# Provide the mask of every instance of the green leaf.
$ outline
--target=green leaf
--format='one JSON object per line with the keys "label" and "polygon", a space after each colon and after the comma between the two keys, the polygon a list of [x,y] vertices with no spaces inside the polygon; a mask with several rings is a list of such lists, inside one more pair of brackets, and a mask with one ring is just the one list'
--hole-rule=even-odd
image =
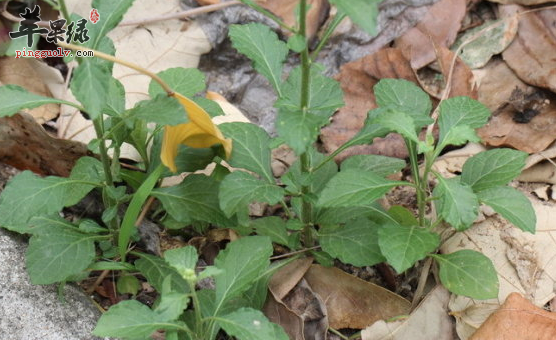
{"label": "green leaf", "polygon": [[176,270],[160,257],[140,253],[140,259],[135,261],[135,266],[147,279],[152,286],[160,292],[162,292],[164,280],[168,277],[170,277],[171,286],[171,290],[178,292],[185,293],[189,292],[189,285]]}
{"label": "green leaf", "polygon": [[216,297],[217,305],[215,313],[218,313],[222,305],[231,299],[240,295],[250,287],[254,280],[258,279],[270,264],[269,258],[273,251],[273,249],[270,238],[262,236],[251,236],[242,238],[230,243],[225,249],[219,253],[215,260],[215,266],[225,271],[216,277]]}
{"label": "green leaf", "polygon": [[487,121],[490,115],[490,112],[488,108],[479,102],[468,97],[455,97],[442,101],[440,104],[440,115],[438,121],[438,125],[440,130],[439,139],[439,145],[446,145],[446,141],[451,133],[455,132],[451,130],[459,126],[466,125],[472,128],[478,128],[484,125]]}
{"label": "green leaf", "polygon": [[268,26],[258,23],[253,23],[244,25],[231,25],[229,29],[229,34],[233,47],[253,61],[253,66],[259,73],[267,78],[276,91],[280,94],[281,79],[283,64],[286,58],[288,51],[286,44],[279,40],[278,36]]}
{"label": "green leaf", "polygon": [[388,214],[399,224],[403,226],[407,226],[409,227],[419,225],[418,221],[412,212],[406,208],[400,205],[394,205],[388,210]]}
{"label": "green leaf", "polygon": [[348,15],[352,21],[362,29],[372,36],[377,35],[377,25],[378,5],[381,0],[330,0],[330,3],[338,7],[338,9]]}
{"label": "green leaf", "polygon": [[380,227],[378,231],[378,243],[382,253],[389,263],[398,273],[402,273],[406,270],[414,265],[417,261],[422,259],[432,252],[435,252],[440,243],[439,235],[417,226],[413,226],[409,227],[405,226],[389,224]]}
{"label": "green leaf", "polygon": [[120,261],[116,262],[112,261],[100,261],[89,265],[88,270],[92,271],[113,270],[134,271],[135,271],[135,267],[131,264],[129,263],[125,263]]}
{"label": "green leaf", "polygon": [[300,53],[304,50],[306,46],[306,42],[305,37],[299,34],[296,34],[291,36],[288,40],[287,44],[288,48],[295,52]]}
{"label": "green leaf", "polygon": [[188,295],[186,294],[175,292],[167,293],[161,295],[161,299],[159,304],[154,310],[162,319],[169,320],[175,320],[182,314],[184,310],[187,306],[190,300]]}
{"label": "green leaf", "polygon": [[477,193],[479,200],[483,203],[492,207],[496,212],[522,230],[534,234],[536,227],[536,215],[532,205],[528,198],[522,192],[510,187],[496,187],[483,190]]}
{"label": "green leaf", "polygon": [[525,161],[528,155],[527,153],[512,149],[498,148],[479,153],[468,159],[465,163],[462,170],[461,181],[471,186],[475,192],[491,188],[505,185],[520,174],[525,165]]}
{"label": "green leaf", "polygon": [[464,249],[450,254],[440,255],[431,255],[437,260],[439,267],[439,276],[442,283],[448,290],[456,294],[470,297],[476,299],[484,299],[497,298],[499,285],[497,275],[494,266],[488,257],[476,251]]}
{"label": "green leaf", "polygon": [[359,219],[350,221],[343,226],[323,226],[319,231],[318,235],[319,242],[323,250],[333,257],[340,259],[342,262],[351,264],[357,266],[371,266],[386,261],[379,248],[378,241],[378,225],[364,217]]}
{"label": "green leaf", "polygon": [[380,125],[387,127],[390,131],[394,131],[402,135],[403,137],[416,143],[419,143],[419,139],[416,131],[416,127],[411,116],[400,111],[387,109],[385,112],[374,119],[374,122]]}
{"label": "green leaf", "polygon": [[271,216],[258,219],[251,222],[251,225],[255,230],[257,234],[263,236],[268,236],[275,243],[290,247],[290,241],[285,221],[281,218],[276,216]]}
{"label": "green leaf", "polygon": [[118,337],[138,339],[148,338],[155,331],[161,329],[172,330],[170,329],[184,330],[185,324],[171,321],[165,318],[165,316],[157,313],[145,305],[135,300],[127,300],[119,303],[113,306],[105,313],[100,318],[93,332],[95,336]]}
{"label": "green leaf", "polygon": [[430,113],[432,108],[432,104],[428,95],[419,87],[412,82],[401,79],[381,79],[374,87],[374,92],[378,106],[382,108],[389,108],[395,111],[403,112],[412,118],[416,128],[420,128],[433,122],[430,117]]}
{"label": "green leaf", "polygon": [[[330,160],[318,169],[309,174],[301,172],[301,162],[298,158],[290,167],[285,175],[281,177],[282,182],[288,186],[286,190],[291,190],[301,192],[301,187],[306,185],[311,193],[318,194],[332,177],[338,173],[338,168],[336,164],[333,160]],[[326,155],[319,152],[313,147],[310,147],[306,152],[305,156],[308,161],[309,167],[313,168],[321,164],[326,159]]]}
{"label": "green leaf", "polygon": [[125,90],[121,82],[117,79],[111,77],[107,94],[107,100],[102,111],[104,113],[115,116],[120,116],[125,110]]}
{"label": "green leaf", "polygon": [[184,247],[168,250],[164,252],[164,258],[169,265],[173,267],[179,272],[181,273],[187,270],[194,270],[198,259],[198,255],[195,247],[191,246]]}
{"label": "green leaf", "polygon": [[190,220],[204,221],[215,224],[221,227],[233,227],[232,221],[228,219],[219,207],[219,200],[218,196],[219,188],[219,183],[212,178],[202,175],[190,175],[185,178],[183,182],[175,186],[155,189],[152,194],[161,201],[164,207],[173,218],[179,221],[186,221]]}
{"label": "green leaf", "polygon": [[216,101],[205,98],[205,97],[196,96],[194,97],[190,97],[190,99],[200,106],[203,109],[208,113],[210,117],[214,117],[221,116],[225,114],[221,107]]}
{"label": "green leaf", "polygon": [[381,108],[376,108],[368,112],[363,128],[351,139],[340,147],[344,150],[352,146],[364,144],[369,144],[373,142],[374,138],[379,137],[383,137],[387,135],[390,131],[385,127],[380,124],[374,123],[374,118],[387,109]]}
{"label": "green leaf", "polygon": [[72,80],[70,86],[72,92],[75,97],[82,105],[93,120],[101,116],[101,114],[108,100],[108,90],[112,81],[112,77],[107,69],[101,65],[90,61],[91,59],[84,58],[80,65],[74,70]]}
{"label": "green leaf", "polygon": [[254,124],[248,123],[235,122],[233,123],[225,123],[218,126],[225,136],[233,140],[233,147],[231,157],[229,161],[230,165],[237,168],[242,168],[256,173],[266,180],[270,183],[274,183],[271,165],[270,136],[262,129]]}
{"label": "green leaf", "polygon": [[134,276],[132,275],[123,275],[118,278],[116,285],[117,292],[121,294],[129,294],[136,295],[140,288],[140,283],[138,279]]}
{"label": "green leaf", "polygon": [[350,169],[339,173],[330,180],[321,194],[318,203],[319,206],[328,207],[343,207],[368,205],[385,194],[393,187],[404,184],[404,182],[388,180],[369,172],[362,172],[356,169]]}
{"label": "green leaf", "polygon": [[348,158],[341,163],[341,171],[352,169],[357,169],[363,171],[375,173],[377,175],[383,177],[394,174],[402,170],[406,165],[404,160],[396,158],[377,155],[356,155]]}
{"label": "green leaf", "polygon": [[153,122],[162,125],[176,125],[186,123],[188,122],[186,111],[176,98],[164,94],[160,94],[149,100],[145,100],[138,103],[126,113],[127,116],[144,120],[148,122]]}
{"label": "green leaf", "polygon": [[225,330],[227,334],[242,340],[267,340],[271,339],[276,340],[288,340],[289,338],[282,328],[279,326],[271,323],[260,311],[249,308],[243,308],[233,312],[233,313],[221,316],[217,320],[219,326]]}
{"label": "green leaf", "polygon": [[86,234],[81,232],[73,225],[68,222],[64,223],[55,223],[36,230],[34,234],[30,240],[26,255],[26,267],[33,284],[49,284],[62,281],[71,276],[81,273],[93,262],[95,255],[94,241],[99,237],[96,235]]}
{"label": "green leaf", "polygon": [[[179,93],[186,97],[191,97],[200,92],[205,90],[206,87],[204,74],[196,68],[187,68],[177,67],[167,69],[157,74],[168,86],[177,93]],[[153,98],[159,95],[167,95],[166,91],[155,81],[151,80],[148,91],[151,98]]]}
{"label": "green leaf", "polygon": [[474,129],[467,125],[460,125],[452,128],[445,136],[442,142],[439,146],[438,150],[442,150],[443,146],[450,145],[457,146],[465,144],[469,142],[479,143],[481,141],[480,137],[476,133]]}
{"label": "green leaf", "polygon": [[[362,217],[375,217],[380,216],[384,220],[392,222],[397,222],[392,218],[377,204],[372,203],[364,206],[341,207],[318,209],[316,221],[317,224],[326,224],[324,225],[346,223],[344,222]],[[376,217],[371,219],[376,220]]]}
{"label": "green leaf", "polygon": [[95,25],[88,24],[87,28],[89,31],[90,40],[85,45],[93,49],[97,49],[102,39],[106,36],[108,32],[115,28],[122,19],[124,15],[132,4],[134,0],[122,0],[118,1],[106,0],[94,0],[92,3],[92,7],[97,9],[100,14],[99,20]]}
{"label": "green leaf", "polygon": [[433,192],[433,196],[437,198],[435,205],[440,216],[457,230],[462,231],[470,227],[478,216],[478,209],[479,205],[477,197],[473,192],[470,186],[461,182],[459,177],[447,179],[437,176],[439,182]]}
{"label": "green leaf", "polygon": [[21,87],[16,85],[5,85],[0,87],[0,117],[10,116],[25,108],[30,109],[35,108],[48,103],[75,105],[66,101],[53,98],[45,97],[32,93]]}
{"label": "green leaf", "polygon": [[328,123],[328,117],[315,115],[310,113],[305,113],[294,111],[289,111],[284,109],[280,109],[277,117],[276,128],[279,135],[298,155],[304,154],[311,144],[315,142],[320,132],[321,127]]}

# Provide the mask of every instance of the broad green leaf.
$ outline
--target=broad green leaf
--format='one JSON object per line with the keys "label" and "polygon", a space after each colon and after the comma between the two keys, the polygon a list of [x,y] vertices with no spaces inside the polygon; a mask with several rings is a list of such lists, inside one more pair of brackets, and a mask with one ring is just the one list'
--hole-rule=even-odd
{"label": "broad green leaf", "polygon": [[318,205],[325,207],[345,207],[367,205],[371,204],[375,200],[381,197],[392,188],[399,185],[403,185],[404,182],[388,180],[369,172],[364,172],[354,169],[350,169],[339,173],[330,180],[320,195]]}
{"label": "broad green leaf", "polygon": [[353,22],[365,31],[372,36],[377,35],[377,27],[378,5],[381,0],[331,0],[330,3],[337,6],[341,11],[348,15]]}
{"label": "broad green leaf", "polygon": [[479,252],[465,249],[450,254],[440,255],[432,255],[436,260],[439,266],[439,276],[442,283],[447,289],[453,293],[470,297],[476,299],[484,299],[497,298],[499,286],[498,280],[495,268],[489,258]]}
{"label": "broad green leaf", "polygon": [[102,40],[107,34],[111,30],[118,25],[124,15],[132,4],[134,0],[122,0],[118,1],[106,0],[94,0],[92,3],[92,7],[97,9],[100,15],[99,21],[95,24],[88,23],[87,26],[89,33],[90,40],[85,45],[93,49],[97,49]]}
{"label": "broad green leaf", "polygon": [[114,271],[118,270],[127,271],[135,271],[135,267],[132,264],[119,261],[118,262],[112,261],[100,261],[90,265],[87,270],[93,271],[114,270]]}
{"label": "broad green leaf", "polygon": [[270,238],[263,236],[252,236],[242,238],[230,243],[225,249],[219,253],[215,260],[215,267],[225,271],[216,277],[216,306],[215,313],[218,313],[224,304],[231,299],[238,296],[247,290],[251,285],[255,279],[259,278],[270,264],[269,258],[273,251],[272,244]]}
{"label": "broad green leaf", "polygon": [[94,335],[98,336],[131,338],[134,339],[144,339],[149,338],[152,333],[160,329],[173,330],[182,330],[186,328],[185,324],[166,319],[165,316],[157,313],[145,305],[135,300],[127,300],[119,303],[111,307],[107,312],[102,315],[93,331]]}
{"label": "broad green leaf", "polygon": [[420,225],[417,219],[411,211],[404,207],[400,205],[394,205],[388,210],[388,214],[399,224],[403,226],[408,226],[408,227]]}
{"label": "broad green leaf", "polygon": [[138,103],[126,113],[127,116],[144,120],[148,122],[153,122],[162,125],[176,125],[188,122],[187,114],[183,106],[179,102],[178,100],[165,94],[160,94],[149,100],[145,100]]}
{"label": "broad green leaf", "polygon": [[299,155],[305,152],[311,144],[315,142],[320,132],[321,127],[328,123],[328,117],[315,115],[310,113],[306,113],[295,111],[280,109],[278,113],[276,127],[279,136]]}
{"label": "broad green leaf", "polygon": [[448,223],[453,226],[456,230],[461,231],[465,230],[470,227],[478,216],[478,209],[479,205],[477,197],[473,192],[470,186],[461,182],[459,177],[447,179],[437,176],[439,182],[433,192],[433,196],[437,198],[434,202],[439,215]]}
{"label": "broad green leaf", "polygon": [[374,138],[379,137],[384,137],[390,132],[388,128],[374,122],[374,118],[381,114],[381,113],[387,109],[381,108],[377,108],[369,111],[363,127],[355,136],[339,148],[346,149],[352,146],[364,144],[369,144],[373,142]]}
{"label": "broad green leaf", "polygon": [[156,256],[145,254],[141,254],[139,259],[135,261],[135,266],[147,279],[152,286],[160,292],[163,291],[163,286],[164,280],[168,277],[170,277],[171,286],[171,290],[176,292],[185,293],[189,292],[189,285],[174,268],[161,258]]}
{"label": "broad green leaf", "polygon": [[287,44],[288,48],[295,52],[300,53],[305,49],[307,45],[305,37],[299,34],[291,35],[287,42]]}
{"label": "broad green leaf", "polygon": [[81,157],[77,162],[71,172],[70,179],[76,180],[80,180],[93,183],[99,183],[99,184],[105,180],[104,170],[102,164],[98,159],[91,157]]}
{"label": "broad green leaf", "polygon": [[240,168],[255,172],[270,183],[274,183],[271,167],[270,137],[263,129],[254,124],[248,123],[234,122],[236,123],[225,123],[218,126],[225,136],[233,140],[233,147],[231,157],[229,162],[233,167]]}
{"label": "broad green leaf", "polygon": [[391,224],[380,227],[378,231],[378,242],[381,251],[387,261],[398,273],[402,273],[406,270],[414,265],[417,261],[422,259],[432,252],[435,252],[440,243],[439,235],[417,226],[409,226],[395,225]]}
{"label": "broad green leaf", "polygon": [[174,268],[179,272],[182,273],[187,270],[194,270],[198,259],[198,255],[195,247],[191,246],[184,247],[168,250],[164,252],[164,258],[168,264]]}
{"label": "broad green leaf", "polygon": [[113,116],[118,116],[124,113],[125,109],[125,90],[122,84],[118,79],[112,77],[110,78],[109,87],[107,93],[107,101],[103,107],[102,112]]}
{"label": "broad green leaf", "polygon": [[79,224],[78,229],[82,232],[89,234],[106,233],[110,231],[106,228],[101,226],[95,221],[91,219],[84,219],[79,222]]}
{"label": "broad green leaf", "polygon": [[536,227],[536,215],[532,205],[528,198],[521,192],[511,187],[496,187],[483,190],[477,193],[479,201],[493,208],[496,212],[522,230],[534,234]]}
{"label": "broad green leaf", "polygon": [[[167,69],[157,74],[172,90],[187,97],[191,97],[199,92],[204,91],[206,87],[204,74],[195,68],[187,68],[177,67]],[[166,93],[158,83],[153,80],[151,80],[148,91],[151,98],[153,98],[159,95],[167,95]]]}
{"label": "broad green leaf", "polygon": [[274,242],[285,246],[290,247],[290,241],[285,221],[281,218],[276,216],[266,217],[257,219],[252,221],[251,225],[255,230],[258,235],[264,236],[268,236]]}
{"label": "broad green leaf", "polygon": [[208,113],[210,117],[215,117],[224,115],[224,112],[221,107],[216,101],[208,99],[204,97],[198,96],[194,96],[196,97],[190,97],[190,99],[200,106],[203,109]]}
{"label": "broad green leaf", "polygon": [[525,165],[525,161],[528,155],[527,153],[512,149],[498,148],[479,153],[468,159],[465,163],[462,170],[461,181],[471,186],[475,192],[491,188],[505,185],[520,174]]}
{"label": "broad green leaf", "polygon": [[[0,87],[0,117],[10,116],[25,108],[30,109],[38,107],[45,104],[51,103],[58,104],[58,103],[65,104],[69,103],[66,101],[42,96],[32,93],[17,85],[5,85]],[[72,105],[74,104],[70,103],[68,104]]]}
{"label": "broad green leaf", "polygon": [[112,78],[108,70],[103,66],[93,62],[89,58],[84,58],[80,65],[74,70],[72,80],[70,86],[72,92],[75,97],[83,106],[92,120],[100,117],[103,110],[109,97],[108,92]]}
{"label": "broad green leaf", "polygon": [[381,108],[389,108],[395,111],[399,111],[404,113],[412,118],[416,128],[420,128],[433,122],[430,116],[432,104],[428,95],[422,89],[412,82],[401,79],[381,79],[374,87],[374,92],[378,106]]}
{"label": "broad green leaf", "polygon": [[245,55],[253,61],[253,67],[261,74],[267,78],[276,91],[280,94],[282,70],[288,51],[286,43],[280,41],[277,35],[268,26],[258,23],[253,23],[244,25],[232,25],[229,29],[229,35],[233,45],[239,52]]}
{"label": "broad green leaf", "polygon": [[141,285],[139,281],[135,276],[131,275],[122,275],[117,279],[116,288],[118,293],[123,294],[129,294],[136,295],[139,290]]}
{"label": "broad green leaf", "polygon": [[479,102],[468,97],[455,97],[442,101],[440,104],[440,115],[438,119],[438,125],[440,130],[439,139],[439,145],[447,145],[445,140],[455,127],[459,126],[466,125],[472,128],[478,128],[484,125],[487,121],[490,115],[490,112],[488,108]]}
{"label": "broad green leaf", "polygon": [[348,158],[341,163],[341,171],[352,169],[357,169],[362,171],[366,171],[374,173],[379,176],[384,177],[401,171],[406,165],[404,160],[396,158],[377,155],[356,155]]}
{"label": "broad green leaf", "polygon": [[221,227],[230,227],[234,224],[225,215],[219,207],[219,200],[218,196],[219,188],[219,183],[212,178],[202,175],[190,175],[185,178],[183,182],[176,186],[154,189],[152,194],[161,201],[164,207],[172,217],[178,221],[186,221],[191,220],[204,221],[215,224]]}
{"label": "broad green leaf", "polygon": [[279,326],[270,322],[260,311],[249,308],[243,308],[233,312],[233,313],[221,316],[218,319],[218,325],[225,330],[227,334],[242,340],[288,340],[289,338],[282,328]]}
{"label": "broad green leaf", "polygon": [[54,223],[49,226],[36,230],[30,240],[26,255],[26,267],[33,284],[48,284],[63,281],[70,276],[78,274],[85,270],[93,262],[95,255],[95,251],[94,242],[99,236],[80,232],[77,228],[69,223],[63,225],[60,223]]}
{"label": "broad green leaf", "polygon": [[359,219],[350,221],[343,226],[325,226],[320,229],[318,233],[319,242],[323,250],[333,257],[340,259],[342,262],[351,264],[357,266],[371,266],[386,261],[382,255],[378,243],[378,225],[364,217]]}
{"label": "broad green leaf", "polygon": [[154,310],[162,319],[169,320],[175,320],[183,313],[189,302],[189,296],[186,294],[174,292],[170,292],[161,295],[161,299],[159,304]]}
{"label": "broad green leaf", "polygon": [[385,220],[391,222],[397,222],[381,208],[371,203],[371,204],[363,206],[343,207],[324,208],[318,209],[318,215],[317,213],[316,223],[324,225],[336,224],[340,224],[350,220],[357,219],[361,217],[368,217],[374,220],[378,219],[374,217],[380,217],[380,221]]}
{"label": "broad green leaf", "polygon": [[454,127],[445,135],[441,145],[439,144],[440,150],[446,146],[449,145],[457,146],[465,144],[469,142],[479,143],[481,141],[480,137],[476,133],[474,129],[467,125],[460,125]]}
{"label": "broad green leaf", "polygon": [[387,127],[390,131],[394,131],[402,135],[403,137],[416,143],[419,143],[419,139],[416,132],[416,127],[411,116],[400,111],[387,109],[384,113],[379,116],[375,118],[374,122],[380,125]]}

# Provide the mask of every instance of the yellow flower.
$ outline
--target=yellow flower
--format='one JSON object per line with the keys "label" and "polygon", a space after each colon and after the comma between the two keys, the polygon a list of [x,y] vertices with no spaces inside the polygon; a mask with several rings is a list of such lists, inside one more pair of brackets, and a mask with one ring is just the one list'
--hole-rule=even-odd
{"label": "yellow flower", "polygon": [[161,152],[161,157],[162,163],[168,167],[173,172],[177,171],[175,163],[179,145],[182,144],[195,148],[207,148],[217,144],[223,145],[227,158],[230,156],[232,148],[232,141],[229,139],[225,139],[223,135],[216,125],[212,122],[211,118],[207,112],[194,102],[178,93],[172,94],[184,107],[190,122],[174,126],[165,126],[165,130],[163,140]]}

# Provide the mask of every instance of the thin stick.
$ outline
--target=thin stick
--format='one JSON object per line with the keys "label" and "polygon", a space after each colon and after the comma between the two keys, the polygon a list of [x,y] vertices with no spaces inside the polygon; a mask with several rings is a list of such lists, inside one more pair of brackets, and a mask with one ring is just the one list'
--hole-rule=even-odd
{"label": "thin stick", "polygon": [[145,217],[150,208],[153,203],[155,198],[154,196],[150,196],[147,201],[144,205],[142,210],[135,223],[135,226],[138,227],[141,223],[142,221]]}
{"label": "thin stick", "polygon": [[281,255],[271,257],[270,259],[273,260],[284,258],[299,254],[309,251],[313,250],[318,249],[321,247],[319,246],[315,246],[313,247],[307,248],[300,250],[296,251]]}
{"label": "thin stick", "polygon": [[104,270],[99,276],[97,279],[90,288],[86,290],[87,295],[88,294],[91,294],[100,284],[106,277],[109,274],[110,270]]}

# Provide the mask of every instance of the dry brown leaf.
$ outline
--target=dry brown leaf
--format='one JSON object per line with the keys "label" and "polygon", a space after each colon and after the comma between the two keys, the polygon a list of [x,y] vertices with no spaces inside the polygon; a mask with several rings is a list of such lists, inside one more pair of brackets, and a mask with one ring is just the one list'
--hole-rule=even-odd
{"label": "dry brown leaf", "polygon": [[471,338],[471,340],[552,340],[556,338],[556,313],[552,313],[542,309],[534,305],[518,293],[512,293],[508,297],[500,309],[493,313]]}
{"label": "dry brown leaf", "polygon": [[328,268],[318,265],[312,265],[305,275],[305,278],[311,287],[326,303],[330,327],[337,329],[349,328],[356,329],[363,329],[379,320],[386,320],[395,316],[409,314],[411,303],[398,295],[382,287],[362,280],[335,267]]}
{"label": "dry brown leaf", "polygon": [[407,32],[395,41],[395,46],[401,49],[405,57],[411,61],[411,65],[414,69],[418,69],[430,63],[436,59],[435,51],[433,45],[444,47],[450,47],[455,40],[463,19],[466,13],[466,0],[441,0],[432,6],[421,22]]}
{"label": "dry brown leaf", "polygon": [[274,296],[279,300],[283,299],[295,286],[303,277],[313,262],[313,258],[308,257],[297,260],[283,267],[273,275],[269,283],[269,289],[273,296]]}
{"label": "dry brown leaf", "polygon": [[221,0],[196,0],[199,5],[203,6],[216,4],[221,2]]}
{"label": "dry brown leaf", "polygon": [[[554,58],[556,51],[556,26],[553,21],[556,16],[556,9],[547,9],[542,11],[531,12],[520,16],[518,32],[516,37],[512,43],[502,54],[509,67],[524,81],[529,84],[549,89],[556,93],[556,58]],[[501,17],[508,17],[513,15],[517,12],[523,12],[525,9],[517,5],[504,5],[500,7],[500,13]]]}
{"label": "dry brown leaf", "polygon": [[455,53],[444,47],[440,46],[435,46],[435,49],[442,74],[446,80],[451,77],[449,97],[462,96],[467,96],[477,100],[478,96],[478,92],[476,87],[473,72],[458,56],[453,64]]}
{"label": "dry brown leaf", "polygon": [[553,2],[553,0],[488,0],[490,1],[506,5],[510,5],[513,4],[518,5],[529,6],[541,4],[546,3]]}
{"label": "dry brown leaf", "polygon": [[277,301],[271,293],[269,295],[263,308],[263,312],[270,321],[281,326],[292,340],[305,340],[304,331],[304,324],[302,318],[284,305],[283,303]]}
{"label": "dry brown leaf", "polygon": [[[299,0],[256,0],[260,5],[278,16],[290,27],[294,27],[297,23],[297,19],[295,15],[295,10],[299,3]],[[308,2],[310,8],[307,14],[307,35],[310,37],[314,37],[321,25],[325,20],[328,14],[330,6],[326,0],[309,0]],[[290,35],[290,31],[286,31],[283,33]]]}
{"label": "dry brown leaf", "polygon": [[457,334],[461,340],[466,340],[470,338],[492,313],[500,307],[500,303],[479,303],[475,304],[470,302],[466,297],[452,295],[449,304],[449,306],[452,311],[450,314],[456,319],[456,330]]}

